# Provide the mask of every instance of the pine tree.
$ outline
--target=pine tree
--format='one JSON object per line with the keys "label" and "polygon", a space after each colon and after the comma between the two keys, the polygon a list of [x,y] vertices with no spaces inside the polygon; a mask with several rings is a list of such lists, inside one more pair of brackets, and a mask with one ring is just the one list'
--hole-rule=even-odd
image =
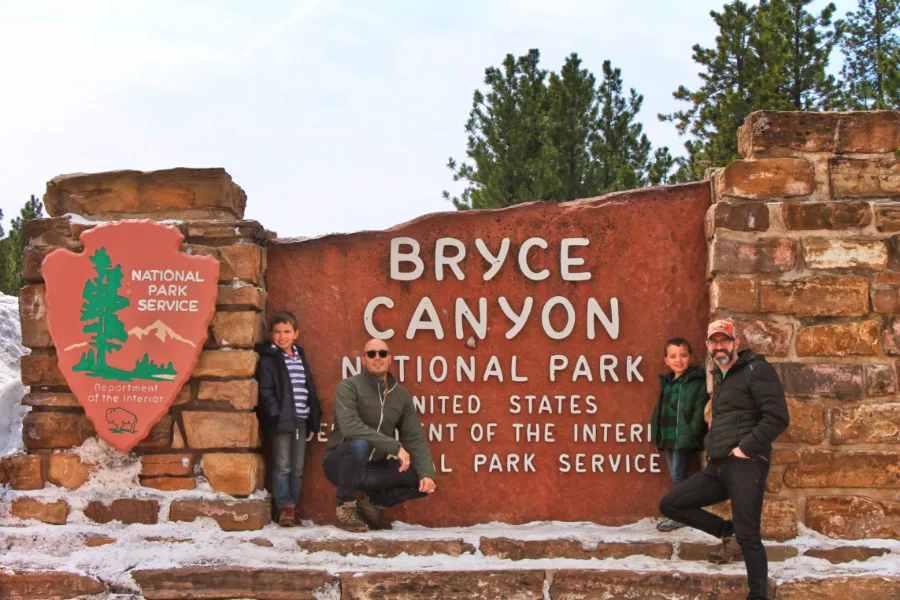
{"label": "pine tree", "polygon": [[645,184],[650,150],[650,141],[643,132],[642,124],[635,120],[644,99],[632,87],[627,98],[624,96],[620,69],[612,67],[610,61],[606,60],[603,64],[603,79],[598,90],[598,101],[600,105],[597,136],[591,148],[592,155],[597,164],[598,174],[598,185],[600,193],[638,188]]}
{"label": "pine tree", "polygon": [[548,87],[549,101],[547,123],[549,130],[549,138],[555,149],[556,162],[554,170],[559,183],[558,190],[552,197],[558,201],[566,201],[592,196],[598,194],[597,179],[597,165],[592,160],[591,149],[596,137],[596,126],[599,109],[595,90],[596,78],[590,71],[581,68],[582,60],[574,53],[568,57],[559,74],[550,74]]}
{"label": "pine tree", "polygon": [[711,15],[719,29],[715,48],[704,48],[698,44],[693,46],[693,60],[703,68],[699,75],[703,83],[695,92],[681,85],[673,94],[674,98],[691,104],[688,108],[667,115],[659,114],[660,120],[674,122],[680,135],[690,134],[694,139],[690,159],[681,164],[680,176],[695,180],[701,179],[707,167],[725,165],[737,158],[737,130],[747,115],[755,109],[768,107],[754,101],[754,97],[774,88],[773,80],[778,74],[764,68],[754,49],[754,45],[759,46],[755,29],[756,7],[750,7],[742,0],[734,0],[720,12],[710,11]]}
{"label": "pine tree", "polygon": [[42,203],[34,194],[20,211],[19,217],[13,219],[10,225],[9,235],[0,242],[0,260],[2,260],[2,280],[0,280],[0,291],[9,295],[18,295],[20,288],[25,284],[22,275],[22,260],[24,251],[29,241],[22,230],[23,221],[39,218],[43,216]]}
{"label": "pine tree", "polygon": [[845,107],[849,109],[900,109],[900,38],[900,0],[858,0],[858,10],[847,14],[846,34],[842,40],[841,47],[845,59],[841,74],[845,83]]}
{"label": "pine tree", "polygon": [[466,182],[466,187],[460,196],[451,198],[449,191],[442,194],[459,209],[503,207],[522,202],[547,199],[559,187],[552,168],[555,151],[549,140],[547,129],[544,125],[548,104],[548,97],[545,79],[548,72],[539,68],[540,52],[534,48],[517,60],[510,54],[506,56],[501,69],[494,67],[486,69],[484,82],[488,88],[486,95],[477,89],[474,94],[473,105],[466,127],[468,137],[466,153],[471,162],[458,163],[451,157],[447,165],[453,172],[453,180]]}
{"label": "pine tree", "polygon": [[672,157],[668,147],[664,146],[655,150],[653,158],[648,169],[647,175],[649,184],[652,186],[666,185],[670,183],[673,176],[671,173],[672,169],[677,165],[676,159]]}
{"label": "pine tree", "polygon": [[114,266],[105,248],[101,247],[90,258],[97,274],[96,278],[86,281],[83,293],[83,302],[80,321],[88,323],[82,328],[85,333],[93,334],[90,342],[92,347],[96,352],[96,364],[93,373],[98,376],[103,376],[109,369],[106,362],[106,355],[113,351],[119,350],[128,337],[123,324],[116,313],[129,305],[129,299],[119,294],[123,276],[120,265]]}

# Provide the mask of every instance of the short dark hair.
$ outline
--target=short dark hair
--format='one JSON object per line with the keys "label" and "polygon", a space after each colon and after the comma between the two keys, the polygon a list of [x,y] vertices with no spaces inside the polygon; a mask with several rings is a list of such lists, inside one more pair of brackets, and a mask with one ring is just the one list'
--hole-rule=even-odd
{"label": "short dark hair", "polygon": [[682,346],[687,348],[689,354],[693,354],[692,348],[689,342],[685,339],[676,337],[668,340],[664,346],[664,356],[666,356],[669,347],[672,346],[680,347]]}
{"label": "short dark hair", "polygon": [[290,324],[294,330],[298,330],[298,325],[297,320],[293,313],[286,311],[279,311],[272,317],[270,329],[274,329],[275,326],[279,324]]}

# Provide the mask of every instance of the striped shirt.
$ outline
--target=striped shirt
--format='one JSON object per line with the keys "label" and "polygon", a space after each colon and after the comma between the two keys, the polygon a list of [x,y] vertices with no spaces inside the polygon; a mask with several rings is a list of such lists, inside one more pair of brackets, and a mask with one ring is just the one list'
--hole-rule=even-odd
{"label": "striped shirt", "polygon": [[298,348],[292,345],[293,356],[283,351],[282,352],[285,363],[291,382],[296,413],[299,422],[305,421],[309,414],[308,400],[307,379],[306,374]]}

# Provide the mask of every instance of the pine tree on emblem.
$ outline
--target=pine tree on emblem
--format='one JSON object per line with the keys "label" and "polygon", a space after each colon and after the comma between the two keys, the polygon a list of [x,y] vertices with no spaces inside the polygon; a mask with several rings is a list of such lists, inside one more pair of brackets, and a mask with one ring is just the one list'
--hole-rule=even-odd
{"label": "pine tree on emblem", "polygon": [[123,324],[115,313],[129,306],[129,300],[118,293],[123,277],[120,265],[112,266],[111,260],[105,248],[100,247],[90,258],[96,270],[97,277],[85,283],[80,321],[89,323],[82,328],[85,333],[93,334],[90,343],[93,350],[83,356],[79,366],[86,362],[84,357],[94,358],[93,368],[84,368],[101,377],[111,368],[107,366],[106,355],[111,352],[119,350],[128,337]]}

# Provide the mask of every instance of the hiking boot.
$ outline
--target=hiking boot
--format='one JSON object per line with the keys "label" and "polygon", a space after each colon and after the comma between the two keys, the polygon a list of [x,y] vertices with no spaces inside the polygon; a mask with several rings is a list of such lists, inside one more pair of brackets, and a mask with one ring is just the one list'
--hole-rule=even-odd
{"label": "hiking boot", "polygon": [[735,560],[743,560],[743,553],[734,536],[723,538],[721,550],[714,551],[709,554],[709,562],[716,564],[726,564]]}
{"label": "hiking boot", "polygon": [[357,501],[343,503],[337,506],[336,515],[335,526],[343,530],[353,532],[364,532],[368,530],[366,523],[362,520],[358,511]]}
{"label": "hiking boot", "polygon": [[370,530],[393,530],[392,523],[383,519],[384,508],[371,503],[367,496],[357,502],[358,514],[367,525]]}
{"label": "hiking boot", "polygon": [[683,523],[678,522],[668,518],[667,518],[657,524],[657,529],[662,532],[669,532],[685,527]]}
{"label": "hiking boot", "polygon": [[278,521],[278,525],[282,527],[293,527],[295,524],[295,510],[293,506],[288,506],[283,508],[279,512]]}

